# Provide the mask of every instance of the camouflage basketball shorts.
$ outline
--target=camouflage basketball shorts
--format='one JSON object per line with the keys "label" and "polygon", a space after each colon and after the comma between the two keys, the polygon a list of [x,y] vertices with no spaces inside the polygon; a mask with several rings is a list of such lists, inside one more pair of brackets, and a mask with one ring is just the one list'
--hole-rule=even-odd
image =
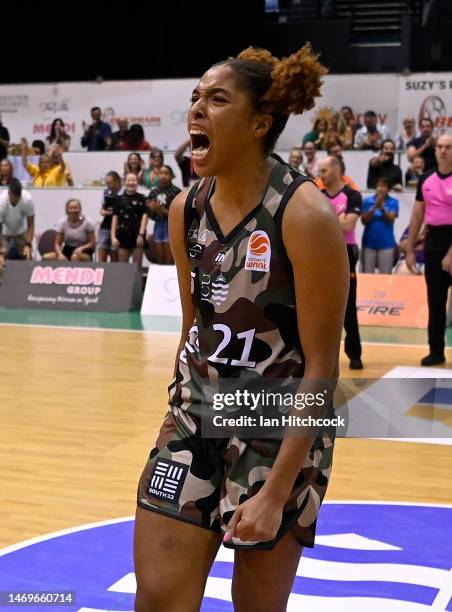
{"label": "camouflage basketball shorts", "polygon": [[[257,493],[269,474],[278,452],[281,442],[273,439],[240,439],[236,437],[224,439],[207,439],[201,437],[199,419],[176,407],[170,407],[159,433],[155,447],[151,452],[138,484],[137,502],[140,507],[211,530],[220,534],[231,518],[238,505]],[[334,437],[334,430],[315,440],[296,479],[292,492],[284,507],[282,523],[275,539],[271,541],[246,543],[236,538],[224,545],[231,548],[272,549],[278,541],[288,530],[292,530],[301,546],[313,547],[318,513],[327,488],[331,471]]]}

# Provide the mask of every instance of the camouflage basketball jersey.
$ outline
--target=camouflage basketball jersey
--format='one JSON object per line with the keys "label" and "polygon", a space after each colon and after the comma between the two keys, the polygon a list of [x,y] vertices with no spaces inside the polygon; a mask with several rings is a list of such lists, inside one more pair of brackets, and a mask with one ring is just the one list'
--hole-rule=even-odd
{"label": "camouflage basketball jersey", "polygon": [[222,380],[235,380],[242,390],[264,378],[273,379],[301,378],[304,370],[304,360],[298,332],[293,273],[283,246],[281,225],[284,208],[296,188],[308,178],[278,159],[272,159],[274,165],[262,203],[253,209],[228,235],[224,236],[215,218],[210,201],[210,196],[214,189],[214,179],[204,179],[191,190],[186,203],[185,214],[188,254],[191,270],[191,286],[192,300],[196,309],[195,322],[189,333],[184,349],[180,356],[176,378],[169,388],[170,404],[186,410],[194,416],[201,416],[202,403],[206,403],[206,380],[215,387]]}

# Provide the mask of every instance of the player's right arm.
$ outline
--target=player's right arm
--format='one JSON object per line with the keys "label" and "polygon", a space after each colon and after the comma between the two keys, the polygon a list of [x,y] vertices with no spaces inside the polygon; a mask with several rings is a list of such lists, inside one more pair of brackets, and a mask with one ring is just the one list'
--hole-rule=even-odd
{"label": "player's right arm", "polygon": [[170,246],[177,270],[179,288],[183,317],[181,337],[176,357],[175,366],[175,373],[176,373],[180,354],[184,347],[187,336],[195,317],[195,310],[191,296],[191,283],[190,268],[187,255],[184,215],[185,204],[188,194],[188,189],[178,194],[172,202],[168,214]]}

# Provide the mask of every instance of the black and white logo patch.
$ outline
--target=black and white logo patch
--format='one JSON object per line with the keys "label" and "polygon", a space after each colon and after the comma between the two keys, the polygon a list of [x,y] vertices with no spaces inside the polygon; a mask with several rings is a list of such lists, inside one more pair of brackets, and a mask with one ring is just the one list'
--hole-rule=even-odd
{"label": "black and white logo patch", "polygon": [[189,254],[190,258],[197,259],[199,259],[202,255],[205,248],[205,246],[198,243],[196,244],[195,244],[189,248]]}
{"label": "black and white logo patch", "polygon": [[225,257],[225,253],[224,252],[220,252],[215,256],[214,261],[215,263],[221,265],[224,261]]}
{"label": "black and white logo patch", "polygon": [[190,466],[175,461],[164,459],[158,459],[155,465],[148,484],[148,493],[152,496],[171,503],[177,504]]}

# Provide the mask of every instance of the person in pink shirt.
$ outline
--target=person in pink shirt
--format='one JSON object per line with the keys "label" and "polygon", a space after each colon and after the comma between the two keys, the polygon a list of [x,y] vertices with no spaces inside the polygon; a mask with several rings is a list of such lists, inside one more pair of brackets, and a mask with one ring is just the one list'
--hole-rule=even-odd
{"label": "person in pink shirt", "polygon": [[335,156],[327,156],[319,161],[319,176],[325,187],[322,191],[333,207],[338,217],[347,247],[350,270],[350,286],[345,316],[344,325],[346,333],[344,345],[345,352],[350,360],[350,369],[363,369],[361,358],[362,350],[359,331],[356,303],[356,291],[357,287],[356,276],[356,264],[358,260],[358,248],[355,235],[355,229],[361,210],[362,198],[360,193],[344,183],[342,176],[342,167],[341,160]]}
{"label": "person in pink shirt", "polygon": [[416,199],[411,218],[406,248],[406,264],[411,272],[416,273],[416,260],[414,246],[421,226],[424,221],[427,227],[427,233],[425,247],[425,273],[429,311],[428,326],[428,338],[430,353],[421,360],[421,365],[426,366],[438,365],[445,362],[445,347],[446,309],[448,290],[451,283],[452,265],[452,135],[446,134],[438,138],[435,149],[437,167],[421,177],[418,183]]}

